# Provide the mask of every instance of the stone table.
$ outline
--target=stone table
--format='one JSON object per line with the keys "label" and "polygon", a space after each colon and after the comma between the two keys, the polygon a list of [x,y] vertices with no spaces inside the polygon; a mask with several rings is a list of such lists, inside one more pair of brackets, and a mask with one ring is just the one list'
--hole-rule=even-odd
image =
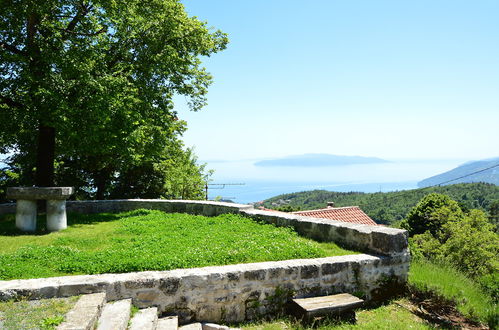
{"label": "stone table", "polygon": [[47,227],[48,231],[57,231],[67,228],[66,205],[66,200],[74,191],[73,187],[9,187],[7,190],[7,198],[12,199],[16,199],[16,227],[23,231],[32,232],[36,231],[37,204],[36,200],[46,200],[47,206],[46,210],[47,216]]}

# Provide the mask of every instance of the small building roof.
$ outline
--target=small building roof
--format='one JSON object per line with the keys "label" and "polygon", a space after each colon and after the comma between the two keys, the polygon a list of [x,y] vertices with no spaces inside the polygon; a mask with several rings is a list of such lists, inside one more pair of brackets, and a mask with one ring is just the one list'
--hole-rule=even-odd
{"label": "small building roof", "polygon": [[311,210],[292,212],[293,214],[318,218],[328,219],[338,221],[358,224],[373,225],[377,225],[377,223],[366,214],[357,206],[351,206],[349,207],[328,207],[323,209]]}

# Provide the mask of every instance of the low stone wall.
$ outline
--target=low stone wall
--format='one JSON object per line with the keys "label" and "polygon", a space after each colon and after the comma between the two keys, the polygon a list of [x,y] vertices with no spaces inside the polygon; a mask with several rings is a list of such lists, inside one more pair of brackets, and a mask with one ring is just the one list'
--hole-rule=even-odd
{"label": "low stone wall", "polygon": [[[227,213],[237,213],[263,222],[292,227],[303,236],[322,241],[332,241],[371,254],[365,254],[315,259],[293,260],[167,271],[66,277],[26,280],[0,281],[0,300],[23,297],[33,298],[67,296],[85,293],[106,291],[109,300],[131,298],[138,307],[158,306],[163,313],[177,313],[183,322],[194,320],[215,322],[222,321],[231,322],[252,319],[262,314],[276,312],[289,297],[303,297],[344,292],[360,294],[367,300],[381,297],[385,294],[402,287],[406,282],[410,259],[407,244],[407,231],[379,226],[358,225],[276,212],[256,210],[251,206],[228,203],[197,201],[144,200],[113,200],[109,201],[79,201],[67,203],[68,212],[88,213],[119,212],[142,208],[162,210],[166,212],[181,212],[211,216]],[[10,207],[0,205],[0,213]]]}
{"label": "low stone wall", "polygon": [[233,322],[255,319],[266,314],[279,312],[290,297],[305,297],[345,292],[354,293],[369,299],[381,294],[394,284],[402,285],[406,280],[408,264],[407,258],[378,257],[362,254],[356,255],[311,259],[305,259],[199,268],[168,271],[76,276],[0,282],[0,300],[15,299],[20,297],[41,298],[68,296],[106,291],[108,300],[132,298],[133,304],[140,308],[155,306],[164,314],[173,313],[178,315],[183,323],[192,321]]}

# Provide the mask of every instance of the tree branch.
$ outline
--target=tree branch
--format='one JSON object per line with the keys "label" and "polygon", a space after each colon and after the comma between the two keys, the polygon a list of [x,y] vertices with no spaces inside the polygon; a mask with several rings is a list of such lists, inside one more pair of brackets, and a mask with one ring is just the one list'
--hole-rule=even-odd
{"label": "tree branch", "polygon": [[14,54],[19,55],[25,56],[27,55],[26,52],[23,51],[17,48],[16,47],[3,42],[0,42],[0,48],[6,49],[7,50]]}
{"label": "tree branch", "polygon": [[73,18],[68,24],[64,31],[70,33],[74,30],[76,26],[81,20],[84,17],[88,14],[93,7],[93,5],[86,6],[82,3],[80,8],[77,13]]}
{"label": "tree branch", "polygon": [[67,29],[63,29],[61,30],[69,34],[85,36],[94,36],[98,35],[107,31],[107,27],[104,27],[99,30],[95,32],[91,33],[77,32],[71,31],[65,30]]}

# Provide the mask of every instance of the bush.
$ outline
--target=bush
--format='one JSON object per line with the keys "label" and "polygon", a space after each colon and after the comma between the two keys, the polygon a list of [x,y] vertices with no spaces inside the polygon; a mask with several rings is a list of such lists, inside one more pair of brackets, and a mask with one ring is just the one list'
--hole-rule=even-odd
{"label": "bush", "polygon": [[463,217],[464,214],[458,203],[453,200],[448,196],[442,194],[432,193],[424,197],[408,214],[406,218],[402,223],[401,226],[409,231],[409,235],[411,236],[424,233],[428,230],[434,237],[438,234],[443,224],[444,224],[451,220],[456,220]]}

